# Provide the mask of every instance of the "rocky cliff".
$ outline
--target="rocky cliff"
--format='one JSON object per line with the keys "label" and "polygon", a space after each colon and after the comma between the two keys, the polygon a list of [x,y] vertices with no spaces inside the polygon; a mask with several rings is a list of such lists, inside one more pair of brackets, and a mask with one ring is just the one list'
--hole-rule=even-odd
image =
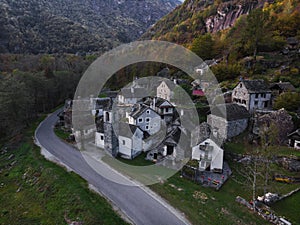
{"label": "rocky cliff", "polygon": [[159,21],[143,35],[142,39],[158,39],[176,42],[181,44],[190,41],[198,35],[208,32],[216,32],[231,27],[240,16],[244,14],[248,14],[252,9],[263,6],[266,0],[220,0],[216,1],[208,0],[186,0],[183,4],[161,20]]}
{"label": "rocky cliff", "polygon": [[136,39],[159,19],[181,3],[177,0],[53,0],[49,1],[45,0],[0,0],[0,53],[8,52],[15,53],[43,53],[66,52],[74,53],[82,51],[103,51],[121,43],[128,42]]}

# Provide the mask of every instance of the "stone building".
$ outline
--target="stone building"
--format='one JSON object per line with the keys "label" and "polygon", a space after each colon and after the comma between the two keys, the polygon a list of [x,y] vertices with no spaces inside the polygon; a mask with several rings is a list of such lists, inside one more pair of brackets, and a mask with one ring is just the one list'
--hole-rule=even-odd
{"label": "stone building", "polygon": [[148,132],[151,136],[152,135],[156,133],[160,130],[161,126],[161,119],[160,115],[151,108],[149,106],[141,104],[136,104],[134,107],[132,112],[127,116],[130,124],[138,126],[144,131]]}
{"label": "stone building", "polygon": [[[116,120],[115,115],[112,110],[112,104],[111,104],[106,108],[105,108],[103,112],[104,130],[104,149],[111,155],[115,157],[117,156],[119,147],[118,139],[115,133],[113,125],[114,121]],[[119,123],[114,123],[117,124]]]}
{"label": "stone building", "polygon": [[156,96],[163,99],[170,101],[173,97],[174,95],[174,91],[173,93],[176,84],[169,81],[169,83],[167,80],[163,80],[165,81],[162,81],[160,85],[157,88],[157,92]]}
{"label": "stone building", "polygon": [[119,155],[124,158],[131,159],[135,158],[137,156],[142,152],[143,144],[143,131],[137,126],[129,124],[124,123],[120,123],[118,131],[119,151]]}
{"label": "stone building", "polygon": [[192,148],[192,159],[200,161],[199,162],[199,170],[202,171],[208,170],[214,172],[222,172],[223,168],[223,162],[224,150],[219,147],[214,141],[210,139],[206,139],[206,140],[197,145]]}
{"label": "stone building", "polygon": [[248,126],[248,122],[250,115],[246,108],[234,103],[229,104],[221,104],[216,106],[211,109],[211,114],[207,118],[207,123],[210,125],[212,134],[215,137],[221,138],[225,140],[236,136],[240,134],[245,131]]}
{"label": "stone building", "polygon": [[233,102],[245,107],[251,114],[257,109],[261,110],[268,109],[271,107],[271,90],[270,90],[268,85],[267,84],[264,80],[241,80],[238,84],[233,90],[232,97],[232,102]]}

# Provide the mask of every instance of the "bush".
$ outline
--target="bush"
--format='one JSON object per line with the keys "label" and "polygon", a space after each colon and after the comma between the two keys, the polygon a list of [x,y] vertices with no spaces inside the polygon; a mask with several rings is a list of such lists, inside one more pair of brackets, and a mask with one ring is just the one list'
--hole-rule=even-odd
{"label": "bush", "polygon": [[288,111],[294,111],[298,110],[300,103],[300,97],[299,93],[287,92],[285,93],[283,93],[277,97],[275,101],[274,106],[275,109],[279,109],[283,108],[287,110]]}

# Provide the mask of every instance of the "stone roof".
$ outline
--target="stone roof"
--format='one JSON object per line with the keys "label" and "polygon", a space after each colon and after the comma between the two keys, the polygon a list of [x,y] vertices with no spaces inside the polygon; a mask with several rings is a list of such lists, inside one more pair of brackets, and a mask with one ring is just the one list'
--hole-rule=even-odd
{"label": "stone roof", "polygon": [[160,84],[158,85],[159,87],[162,83],[163,81],[172,92],[176,86],[177,85],[173,82],[169,80],[162,80]]}
{"label": "stone roof", "polygon": [[105,109],[109,108],[109,107],[111,103],[111,98],[96,98],[95,101],[95,109]]}
{"label": "stone roof", "polygon": [[144,88],[140,88],[134,87],[132,88],[123,88],[121,91],[121,95],[125,97],[126,98],[141,98],[145,97],[145,92]]}
{"label": "stone roof", "polygon": [[141,129],[139,127],[131,124],[123,123],[119,123],[118,135],[121,136],[125,137],[132,138],[132,137],[136,131],[137,129]]}
{"label": "stone roof", "polygon": [[134,106],[133,110],[130,115],[132,117],[135,119],[136,119],[142,115],[147,109],[148,111],[148,109],[153,111],[150,107],[145,105],[139,104],[138,104]]}
{"label": "stone roof", "polygon": [[216,116],[224,118],[228,121],[240,120],[241,119],[246,119],[250,117],[250,115],[246,108],[237,104],[233,103],[229,103],[231,104],[220,104],[216,106],[211,109],[211,113]]}
{"label": "stone roof", "polygon": [[165,139],[163,142],[165,143],[163,144],[174,146],[176,146],[180,139],[181,135],[181,131],[178,127],[172,131]]}
{"label": "stone roof", "polygon": [[[152,97],[145,97],[147,98],[143,98],[140,102],[139,100],[138,102],[148,106],[152,106],[150,105],[153,104],[154,98]],[[155,107],[160,107],[163,103],[167,102],[168,103],[173,107],[173,105],[167,100],[157,97],[155,97]]]}
{"label": "stone roof", "polygon": [[292,91],[292,92],[296,91],[296,88],[289,82],[277,82],[279,83],[274,83],[270,84],[270,89],[281,89],[283,91]]}
{"label": "stone roof", "polygon": [[242,82],[245,86],[249,93],[260,93],[271,92],[267,83],[263,80],[243,80]]}

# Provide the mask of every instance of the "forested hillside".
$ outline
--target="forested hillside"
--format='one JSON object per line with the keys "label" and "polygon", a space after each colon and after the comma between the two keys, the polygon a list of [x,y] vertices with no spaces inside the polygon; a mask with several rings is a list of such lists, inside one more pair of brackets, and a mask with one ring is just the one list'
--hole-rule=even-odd
{"label": "forested hillside", "polygon": [[212,69],[215,74],[224,87],[230,88],[236,83],[240,76],[265,79],[270,82],[282,80],[283,81],[289,81],[297,87],[300,87],[299,71],[300,67],[299,61],[300,19],[300,0],[294,0],[258,1],[240,0],[222,1],[186,0],[183,4],[161,20],[153,27],[143,35],[142,39],[153,39],[169,41],[184,45],[199,55],[202,59],[207,60],[215,59],[216,62]]}
{"label": "forested hillside", "polygon": [[96,51],[103,52],[117,45],[135,40],[160,18],[165,15],[177,6],[180,2],[177,0],[88,0],[55,0],[51,1],[41,0],[24,0],[20,1],[0,0],[0,53],[49,53],[65,52],[70,53]]}
{"label": "forested hillside", "polygon": [[90,63],[96,58],[92,57],[82,57],[64,54],[59,56],[49,55],[38,56],[30,55],[0,55],[0,121],[0,139],[6,136],[11,136],[17,134],[23,128],[29,125],[32,121],[38,117],[40,113],[46,112],[63,103],[68,98],[72,98],[76,89],[79,80],[82,74]]}

